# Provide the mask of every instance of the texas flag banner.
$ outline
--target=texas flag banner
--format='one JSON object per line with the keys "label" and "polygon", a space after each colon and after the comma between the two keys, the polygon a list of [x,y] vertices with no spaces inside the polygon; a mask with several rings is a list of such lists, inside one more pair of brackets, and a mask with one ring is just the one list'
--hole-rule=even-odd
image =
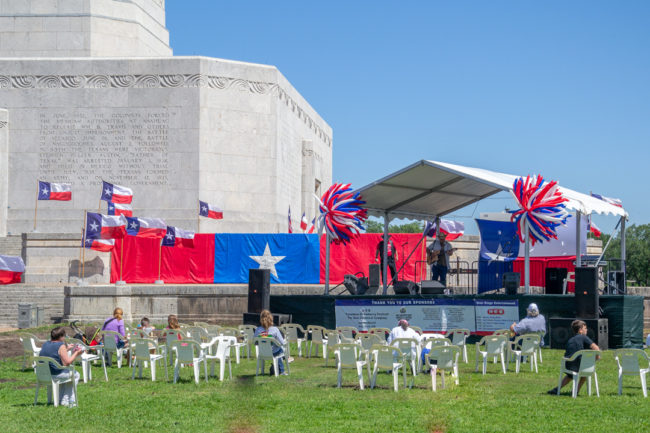
{"label": "texas flag banner", "polygon": [[311,222],[309,227],[307,231],[308,234],[312,234],[314,232],[315,228],[315,217]]}
{"label": "texas flag banner", "polygon": [[[440,225],[440,231],[446,234],[446,240],[452,241],[464,235],[464,223],[459,221],[441,220]],[[436,232],[436,226],[435,222],[427,222],[425,228],[424,233],[430,237],[434,237]]]}
{"label": "texas flag banner", "polygon": [[290,207],[289,205],[288,214],[288,233],[293,233],[292,223],[291,216]]}
{"label": "texas flag banner", "polygon": [[93,239],[87,238],[84,243],[84,247],[90,249],[97,251],[104,252],[110,252],[114,248],[115,244],[115,239]]}
{"label": "texas flag banner", "polygon": [[161,238],[167,234],[167,225],[161,218],[148,218],[126,217],[127,222],[126,229],[127,235],[132,236],[136,236],[146,238]]}
{"label": "texas flag banner", "polygon": [[69,201],[71,200],[71,185],[62,183],[54,183],[42,181],[38,181],[39,187],[38,200],[46,200]]}
{"label": "texas flag banner", "polygon": [[301,229],[304,231],[307,229],[308,223],[305,213],[303,212],[300,224]]}
{"label": "texas flag banner", "polygon": [[102,193],[101,200],[102,200],[114,203],[125,204],[131,204],[133,197],[133,192],[130,188],[118,185],[103,181]]}
{"label": "texas flag banner", "polygon": [[602,234],[601,230],[597,227],[593,221],[590,221],[589,224],[589,230],[594,236],[595,237],[600,238]]}
{"label": "texas flag banner", "polygon": [[175,227],[171,226],[167,226],[166,233],[163,238],[162,242],[162,246],[173,247],[177,247],[194,248],[194,239],[195,233],[190,231],[185,230]]}
{"label": "texas flag banner", "polygon": [[89,212],[87,213],[86,228],[86,237],[92,239],[110,239],[123,238],[126,233],[126,217],[122,216],[110,216]]}
{"label": "texas flag banner", "polygon": [[0,284],[12,284],[21,282],[21,276],[25,269],[25,266],[22,258],[18,256],[12,256],[0,255]]}
{"label": "texas flag banner", "polygon": [[108,202],[108,215],[123,215],[126,217],[132,217],[133,213],[131,205],[127,204],[119,204]]}
{"label": "texas flag banner", "polygon": [[200,207],[199,212],[200,216],[215,219],[223,219],[223,211],[219,208],[211,205],[206,202],[199,201]]}
{"label": "texas flag banner", "polygon": [[592,196],[596,198],[606,202],[614,206],[621,207],[622,209],[622,202],[620,199],[616,198],[612,198],[604,196],[597,194],[591,193]]}

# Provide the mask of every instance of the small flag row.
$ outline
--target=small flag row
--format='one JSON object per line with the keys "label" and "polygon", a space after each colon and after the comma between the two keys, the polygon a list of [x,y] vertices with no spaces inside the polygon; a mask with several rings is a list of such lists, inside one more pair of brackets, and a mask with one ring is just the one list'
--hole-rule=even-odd
{"label": "small flag row", "polygon": [[[300,227],[303,232],[310,234],[314,232],[315,228],[315,218],[312,219],[311,223],[308,222],[305,212],[303,212],[300,222]],[[288,233],[293,233],[292,221],[291,216],[290,206],[289,205],[288,216]]]}

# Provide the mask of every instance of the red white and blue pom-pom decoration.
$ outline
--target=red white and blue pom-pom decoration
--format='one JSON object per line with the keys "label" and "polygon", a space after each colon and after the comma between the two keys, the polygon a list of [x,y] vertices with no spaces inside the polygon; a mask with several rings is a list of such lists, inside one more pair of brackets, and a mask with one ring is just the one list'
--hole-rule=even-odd
{"label": "red white and blue pom-pom decoration", "polygon": [[524,234],[526,225],[533,246],[537,242],[542,242],[557,238],[556,228],[561,225],[565,225],[570,214],[563,203],[568,201],[558,189],[559,185],[556,181],[546,182],[540,174],[531,178],[531,176],[517,178],[514,183],[512,193],[520,209],[512,212],[511,221],[515,221],[517,225],[517,232],[521,243],[525,242]]}
{"label": "red white and blue pom-pom decoration", "polygon": [[320,212],[317,223],[319,234],[325,230],[333,242],[345,244],[364,230],[363,223],[367,220],[368,216],[367,210],[361,206],[365,203],[359,193],[353,193],[350,184],[342,184],[334,183],[322,196],[319,200],[320,206],[319,205]]}

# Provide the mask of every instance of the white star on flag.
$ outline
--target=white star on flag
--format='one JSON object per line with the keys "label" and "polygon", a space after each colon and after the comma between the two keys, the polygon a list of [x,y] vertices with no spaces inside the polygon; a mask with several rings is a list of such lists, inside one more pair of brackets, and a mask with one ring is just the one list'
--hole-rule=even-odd
{"label": "white star on flag", "polygon": [[270,250],[269,246],[267,241],[264,252],[262,256],[248,256],[255,261],[260,265],[258,269],[269,269],[272,275],[276,277],[276,279],[279,278],[276,270],[275,265],[287,256],[272,256]]}
{"label": "white star on flag", "polygon": [[106,190],[105,188],[105,194],[106,196],[110,196],[111,192],[111,190],[107,188]]}
{"label": "white star on flag", "polygon": [[172,240],[174,238],[173,234],[169,233],[168,234],[167,232],[166,237],[168,240]]}
{"label": "white star on flag", "polygon": [[203,206],[202,209],[204,212],[208,212],[206,211],[208,210],[206,206]]}
{"label": "white star on flag", "polygon": [[137,225],[135,221],[133,221],[130,226],[131,226],[132,229],[136,229],[137,227]]}
{"label": "white star on flag", "polygon": [[99,226],[94,222],[90,224],[90,227],[92,231],[97,231],[97,230]]}
{"label": "white star on flag", "polygon": [[49,193],[47,192],[49,192],[47,188],[43,188],[42,192],[44,196],[45,195]]}

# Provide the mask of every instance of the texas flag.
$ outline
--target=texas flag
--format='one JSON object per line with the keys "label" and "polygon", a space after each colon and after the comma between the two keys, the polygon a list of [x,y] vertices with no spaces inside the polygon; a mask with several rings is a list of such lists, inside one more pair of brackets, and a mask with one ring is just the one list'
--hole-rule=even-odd
{"label": "texas flag", "polygon": [[131,205],[127,204],[119,204],[108,202],[108,215],[123,215],[126,217],[132,217],[133,213]]}
{"label": "texas flag", "polygon": [[[464,235],[464,223],[459,221],[441,220],[440,225],[440,231],[446,234],[446,240],[451,241],[460,237]],[[427,222],[425,229],[425,234],[430,237],[434,237],[436,230],[436,224],[431,222]]]}
{"label": "texas flag", "polygon": [[219,208],[202,201],[199,201],[200,205],[199,213],[201,217],[202,216],[209,218],[216,219],[223,219],[223,211]]}
{"label": "texas flag", "polygon": [[590,231],[595,237],[600,238],[602,233],[600,229],[597,227],[593,221],[590,221],[589,224],[589,229]]}
{"label": "texas flag", "polygon": [[115,244],[115,239],[93,239],[87,238],[84,243],[84,247],[90,249],[102,252],[110,252],[114,248]]}
{"label": "texas flag", "polygon": [[86,231],[86,237],[93,239],[110,239],[123,238],[126,233],[126,217],[122,216],[109,216],[96,213],[87,212]]}
{"label": "texas flag", "polygon": [[42,181],[38,181],[39,187],[38,200],[46,200],[69,201],[71,200],[71,184],[55,183]]}
{"label": "texas flag", "polygon": [[21,276],[25,269],[25,266],[22,258],[18,256],[10,256],[0,255],[0,284],[12,284],[21,282]]}
{"label": "texas flag", "polygon": [[621,207],[622,207],[622,202],[620,199],[616,198],[612,198],[604,196],[597,194],[591,193],[592,196],[596,198],[606,202],[614,206]]}
{"label": "texas flag", "polygon": [[305,213],[303,212],[300,224],[301,229],[304,231],[307,229],[308,221],[307,221]]}
{"label": "texas flag", "polygon": [[173,247],[181,247],[194,248],[194,232],[188,231],[175,227],[171,226],[167,226],[165,235],[162,241],[162,246]]}
{"label": "texas flag", "polygon": [[130,188],[110,183],[103,181],[102,193],[101,200],[103,200],[114,203],[127,204],[131,204],[133,197],[133,192]]}
{"label": "texas flag", "polygon": [[315,228],[315,217],[311,222],[308,230],[307,231],[308,234],[312,234],[314,232]]}
{"label": "texas flag", "polygon": [[161,218],[148,218],[126,217],[127,222],[126,229],[127,235],[145,238],[162,238],[167,233],[167,225]]}
{"label": "texas flag", "polygon": [[288,233],[293,233],[292,223],[291,216],[290,207],[289,205],[288,214]]}

